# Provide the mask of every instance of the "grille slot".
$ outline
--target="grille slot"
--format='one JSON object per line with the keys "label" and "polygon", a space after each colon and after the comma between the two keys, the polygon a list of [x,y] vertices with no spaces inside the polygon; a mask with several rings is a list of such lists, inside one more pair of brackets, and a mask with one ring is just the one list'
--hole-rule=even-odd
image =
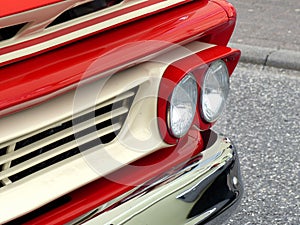
{"label": "grille slot", "polygon": [[107,8],[120,3],[123,1],[121,0],[93,0],[93,1],[76,6],[68,10],[67,10],[60,15],[51,23],[47,26],[49,27],[69,21],[79,17],[87,15],[91,13],[99,11],[99,10]]}
{"label": "grille slot", "polygon": [[108,143],[112,141],[120,131],[125,120],[137,90],[133,89],[99,104],[80,113],[75,116],[67,118],[49,129],[43,130],[24,139],[11,141],[6,147],[0,149],[0,183],[4,186],[21,179],[47,167],[55,164],[80,153],[81,152],[98,145]]}
{"label": "grille slot", "polygon": [[28,22],[24,23],[23,23],[15,25],[2,28],[0,28],[0,41],[8,40],[9,39],[15,36],[27,23]]}

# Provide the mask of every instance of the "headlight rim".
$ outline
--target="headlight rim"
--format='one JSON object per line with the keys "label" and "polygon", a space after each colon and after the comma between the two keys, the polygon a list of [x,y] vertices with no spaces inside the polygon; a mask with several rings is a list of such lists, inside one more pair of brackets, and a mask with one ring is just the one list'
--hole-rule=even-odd
{"label": "headlight rim", "polygon": [[[230,89],[230,76],[227,65],[226,64],[223,59],[217,59],[219,60],[212,61],[209,65],[209,66],[203,76],[201,84],[200,97],[199,108],[200,106],[200,115],[203,121],[209,124],[213,124],[219,119],[223,112],[226,105],[226,103]],[[220,106],[219,109],[218,113],[211,119],[206,116],[204,112],[203,100],[204,96],[205,86],[205,82],[209,74],[209,70],[215,65],[220,63],[222,64],[222,68],[225,69],[227,77],[226,75],[227,86],[226,89],[225,99]]]}
{"label": "headlight rim", "polygon": [[[198,83],[196,78],[194,74],[190,71],[184,75],[178,82],[173,89],[173,90],[170,95],[168,102],[167,109],[167,126],[169,134],[176,139],[181,138],[187,134],[190,129],[190,128],[192,125],[194,120],[197,113],[197,107],[199,100],[199,92]],[[193,115],[191,118],[190,124],[186,130],[180,135],[175,134],[172,128],[171,121],[171,104],[173,95],[176,88],[177,87],[179,86],[184,79],[186,79],[188,78],[192,79],[195,84],[196,92],[195,96],[196,98],[194,102]]]}

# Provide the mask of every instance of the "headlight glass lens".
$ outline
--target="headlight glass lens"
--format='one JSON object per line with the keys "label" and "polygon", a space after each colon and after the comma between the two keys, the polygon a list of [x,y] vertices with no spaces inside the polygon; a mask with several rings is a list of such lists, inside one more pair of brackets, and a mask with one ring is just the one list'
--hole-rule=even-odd
{"label": "headlight glass lens", "polygon": [[193,121],[195,113],[198,93],[196,80],[193,75],[189,73],[182,79],[174,89],[171,97],[169,111],[168,116],[169,128],[173,136],[177,137],[181,137],[186,134],[190,127]]}
{"label": "headlight glass lens", "polygon": [[206,72],[201,91],[201,95],[202,115],[204,119],[208,122],[212,122],[216,121],[222,112],[229,92],[229,75],[226,64],[221,60],[212,63]]}

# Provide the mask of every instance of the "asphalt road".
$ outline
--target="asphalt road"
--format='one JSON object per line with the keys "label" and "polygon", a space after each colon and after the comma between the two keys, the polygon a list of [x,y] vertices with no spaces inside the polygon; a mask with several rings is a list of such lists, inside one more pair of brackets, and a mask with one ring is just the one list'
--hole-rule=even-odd
{"label": "asphalt road", "polygon": [[232,225],[300,225],[300,161],[299,157],[300,145],[300,71],[292,71],[268,67],[264,68],[257,65],[240,63],[235,71],[231,81],[231,92],[227,107],[222,117],[215,126],[215,130],[225,134],[232,139],[238,148],[241,164],[242,173],[244,178],[245,190],[243,201],[236,214],[226,223]]}
{"label": "asphalt road", "polygon": [[286,1],[278,0],[229,0],[236,8],[238,13],[237,22],[237,26],[231,41],[236,43],[279,49],[283,49],[296,51],[300,51],[300,0],[284,0]]}

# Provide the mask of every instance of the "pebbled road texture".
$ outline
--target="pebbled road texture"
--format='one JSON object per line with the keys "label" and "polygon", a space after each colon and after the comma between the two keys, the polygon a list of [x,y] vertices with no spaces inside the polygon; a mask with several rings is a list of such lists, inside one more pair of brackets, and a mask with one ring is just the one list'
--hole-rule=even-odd
{"label": "pebbled road texture", "polygon": [[300,160],[299,156],[300,148],[300,72],[273,68],[269,67],[264,68],[258,65],[240,63],[235,71],[231,81],[231,92],[227,107],[222,117],[217,123],[214,129],[225,134],[232,139],[238,150],[240,158],[245,187],[244,197],[241,205],[231,219],[227,221],[227,225],[300,225]]}

